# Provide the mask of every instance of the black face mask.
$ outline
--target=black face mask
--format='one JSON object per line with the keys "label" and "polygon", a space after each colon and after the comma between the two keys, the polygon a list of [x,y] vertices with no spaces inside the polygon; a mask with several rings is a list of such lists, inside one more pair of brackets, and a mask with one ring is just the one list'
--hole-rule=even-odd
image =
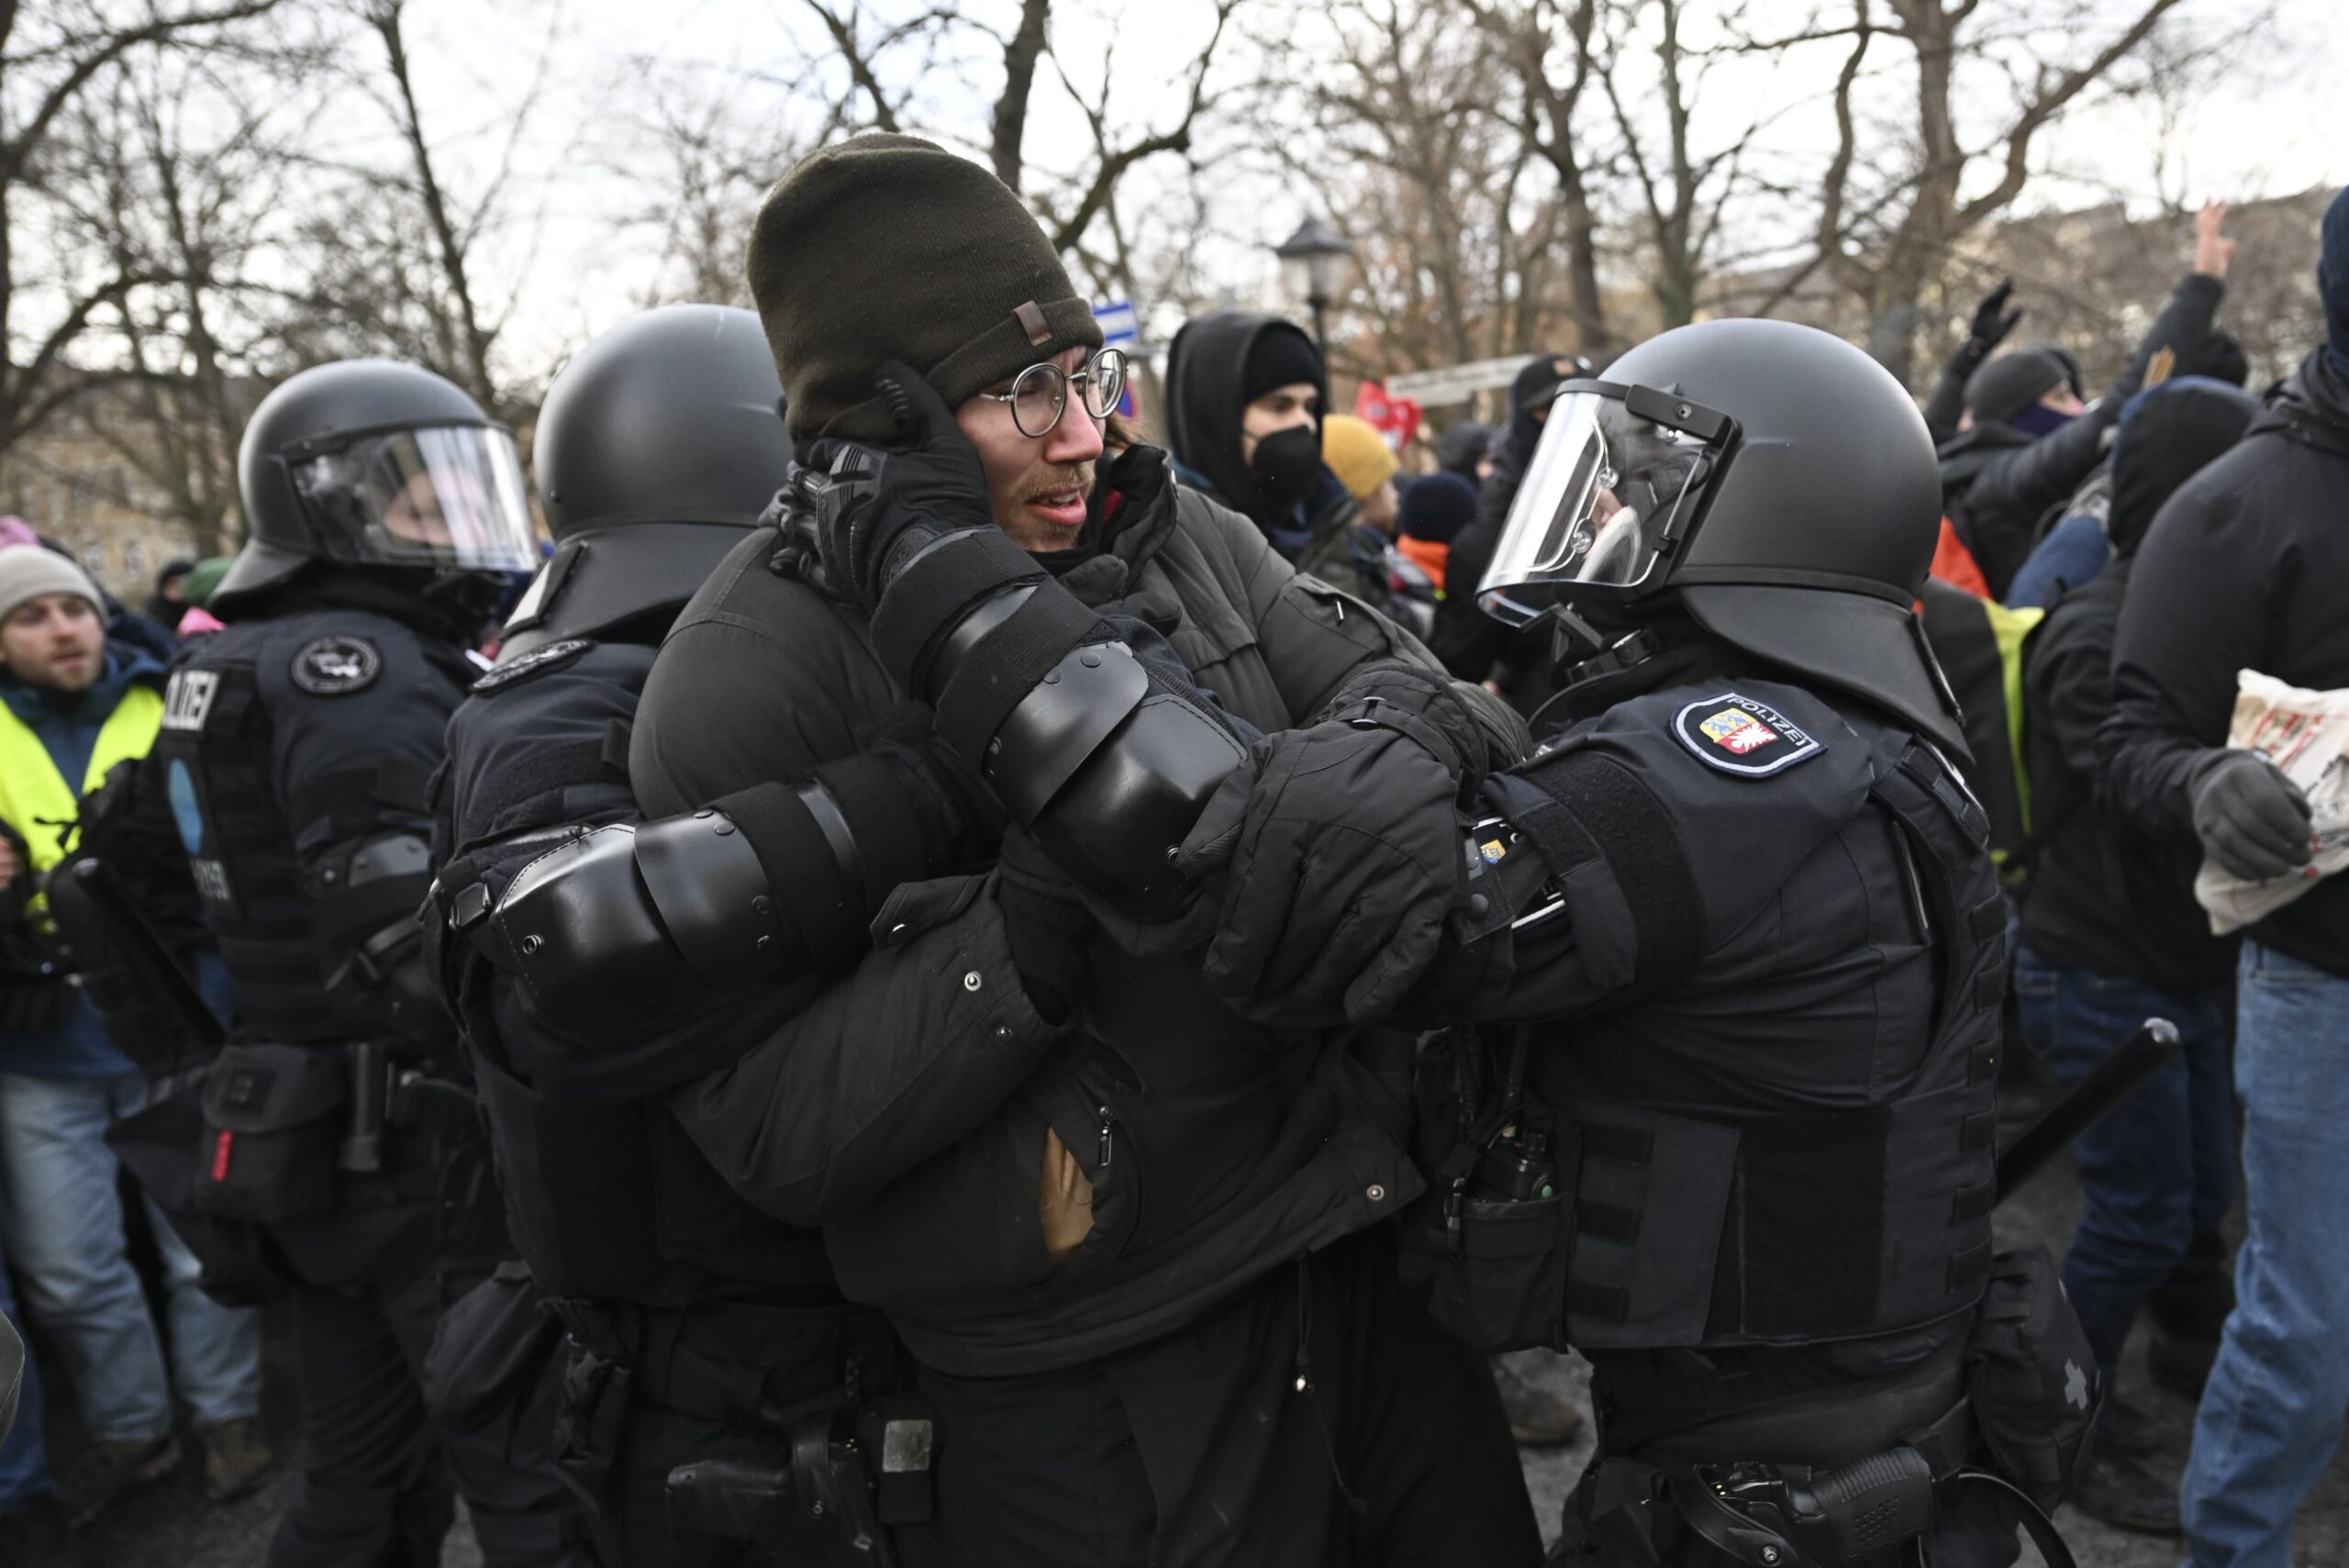
{"label": "black face mask", "polygon": [[1250,465],[1252,473],[1266,489],[1286,499],[1303,501],[1313,492],[1322,471],[1320,433],[1315,425],[1300,425],[1281,430],[1259,439]]}

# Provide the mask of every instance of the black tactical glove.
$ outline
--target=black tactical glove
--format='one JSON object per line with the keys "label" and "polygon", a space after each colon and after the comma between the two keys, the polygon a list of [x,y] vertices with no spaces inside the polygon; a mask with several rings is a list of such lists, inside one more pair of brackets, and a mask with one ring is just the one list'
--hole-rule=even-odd
{"label": "black tactical glove", "polygon": [[2021,306],[2009,312],[2004,309],[2014,287],[2011,279],[2006,279],[1980,301],[1973,317],[1967,347],[1976,359],[1985,358],[2013,329],[2024,313]]}
{"label": "black tactical glove", "polygon": [[878,603],[896,569],[938,536],[994,526],[992,505],[983,465],[945,405],[923,377],[902,361],[891,360],[882,365],[875,381],[898,426],[899,444],[885,451],[855,442],[823,441],[811,453],[816,462],[803,473],[807,497],[818,518],[818,548],[829,583],[870,610]]}
{"label": "black tactical glove", "polygon": [[2310,807],[2303,793],[2261,753],[2228,748],[2198,765],[2190,784],[2194,826],[2207,855],[2232,874],[2252,882],[2280,878],[2309,864],[2312,855]]}
{"label": "black tactical glove", "polygon": [[1048,1023],[1065,1023],[1079,995],[1088,969],[1087,950],[1097,926],[1075,888],[1024,829],[1014,828],[1006,832],[997,863],[997,900],[1003,911],[1012,959],[1031,1004]]}
{"label": "black tactical glove", "polygon": [[[1418,673],[1381,671],[1350,689],[1323,723],[1258,741],[1245,763],[1222,784],[1183,847],[1177,868],[1195,877],[1225,871],[1219,921],[1202,972],[1210,989],[1245,1014],[1300,1024],[1382,1021],[1422,978],[1442,950],[1446,919],[1465,902],[1467,876],[1464,796],[1484,775],[1484,740],[1456,697],[1434,695]],[[1392,698],[1407,692],[1427,699],[1421,713]]]}

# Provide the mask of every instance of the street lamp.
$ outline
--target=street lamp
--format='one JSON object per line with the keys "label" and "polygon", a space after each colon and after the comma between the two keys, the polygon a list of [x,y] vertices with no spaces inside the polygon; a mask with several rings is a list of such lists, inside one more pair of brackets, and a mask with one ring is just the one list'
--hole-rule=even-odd
{"label": "street lamp", "polygon": [[1317,347],[1327,360],[1325,312],[1343,284],[1355,250],[1352,241],[1318,218],[1308,218],[1288,239],[1274,249],[1283,263],[1291,292],[1303,295],[1312,313]]}

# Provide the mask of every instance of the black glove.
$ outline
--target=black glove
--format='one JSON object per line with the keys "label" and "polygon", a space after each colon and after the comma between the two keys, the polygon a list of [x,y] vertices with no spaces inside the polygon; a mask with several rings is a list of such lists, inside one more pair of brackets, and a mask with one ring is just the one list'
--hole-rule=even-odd
{"label": "black glove", "polygon": [[1203,973],[1209,988],[1246,1014],[1297,1024],[1384,1020],[1416,985],[1442,951],[1446,919],[1465,902],[1467,875],[1463,791],[1481,772],[1482,747],[1465,751],[1450,728],[1369,699],[1309,729],[1288,731],[1256,743],[1247,762],[1222,784],[1184,845],[1176,866],[1196,878],[1225,871],[1218,928],[1207,951]]}
{"label": "black glove", "polygon": [[893,569],[940,535],[994,526],[990,492],[978,454],[956,427],[952,414],[925,379],[902,361],[891,360],[882,365],[875,382],[898,427],[898,444],[886,451],[846,440],[818,443],[801,480],[818,520],[818,548],[829,583],[870,610],[885,593]]}
{"label": "black glove", "polygon": [[2199,765],[2190,784],[2194,827],[2207,855],[2232,874],[2249,881],[2272,881],[2308,865],[2312,856],[2310,807],[2304,795],[2264,754],[2229,748]]}
{"label": "black glove", "polygon": [[1046,1021],[1056,1024],[1066,1022],[1090,967],[1087,952],[1097,924],[1074,886],[1023,828],[1012,828],[1005,833],[998,862],[997,900],[1003,911],[1012,959],[1031,1004]]}
{"label": "black glove", "polygon": [[1967,346],[1976,359],[1986,357],[2018,324],[2024,312],[2020,306],[2009,313],[2004,308],[2014,288],[2011,278],[2004,281],[1979,302],[1973,318]]}

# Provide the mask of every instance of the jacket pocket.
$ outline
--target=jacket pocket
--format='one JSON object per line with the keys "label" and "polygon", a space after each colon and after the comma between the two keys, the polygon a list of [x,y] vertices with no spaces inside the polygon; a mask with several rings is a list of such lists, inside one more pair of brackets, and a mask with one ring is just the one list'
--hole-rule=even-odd
{"label": "jacket pocket", "polygon": [[[1045,1129],[1041,1139],[1044,1181],[1038,1193],[1040,1221],[1044,1227],[1056,1267],[1064,1272],[1081,1272],[1108,1264],[1124,1253],[1142,1229],[1145,1184],[1142,1149],[1122,1104],[1127,1092],[1110,1087],[1095,1073],[1079,1070],[1039,1089],[1033,1103]],[[1080,1191],[1089,1223],[1080,1230],[1072,1197]],[[1052,1216],[1044,1212],[1049,1201],[1058,1209]]]}

